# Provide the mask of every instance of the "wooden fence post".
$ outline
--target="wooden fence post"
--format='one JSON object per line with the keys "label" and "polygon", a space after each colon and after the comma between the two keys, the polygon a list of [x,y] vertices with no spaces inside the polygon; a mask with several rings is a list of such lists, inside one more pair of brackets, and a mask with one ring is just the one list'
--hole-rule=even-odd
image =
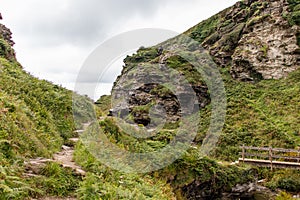
{"label": "wooden fence post", "polygon": [[269,147],[269,158],[271,166],[271,171],[273,171],[272,157],[273,157],[272,147]]}
{"label": "wooden fence post", "polygon": [[245,145],[243,143],[242,152],[242,158],[244,164],[245,156]]}

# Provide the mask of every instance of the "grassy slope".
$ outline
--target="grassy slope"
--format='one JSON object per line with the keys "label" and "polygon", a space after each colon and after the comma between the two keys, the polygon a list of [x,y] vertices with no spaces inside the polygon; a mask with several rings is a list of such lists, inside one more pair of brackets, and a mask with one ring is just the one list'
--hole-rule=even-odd
{"label": "grassy slope", "polygon": [[[256,146],[268,146],[288,148],[294,148],[300,145],[300,120],[299,116],[300,108],[300,99],[299,95],[300,89],[300,70],[297,70],[285,79],[279,80],[265,80],[255,84],[239,82],[231,79],[229,74],[224,76],[228,105],[227,110],[226,122],[214,156],[220,159],[232,161],[238,158],[239,146],[243,145]],[[201,112],[208,114],[203,114],[202,128],[195,142],[201,143],[203,136],[209,123],[209,109],[207,108]]]}
{"label": "grassy slope", "polygon": [[39,80],[24,72],[15,59],[6,57],[6,52],[11,50],[8,44],[1,38],[2,49],[0,61],[1,78],[0,83],[0,158],[1,169],[0,172],[1,176],[0,189],[0,199],[6,199],[23,198],[36,189],[30,186],[22,176],[23,169],[22,165],[24,157],[50,157],[52,153],[58,151],[63,142],[63,137],[66,137],[72,133],[73,128],[71,112],[71,107],[66,105],[70,102],[71,93],[48,82]]}
{"label": "grassy slope", "polygon": [[[35,179],[28,180],[22,176],[24,169],[23,164],[24,159],[39,157],[51,157],[53,153],[59,151],[62,145],[66,140],[74,135],[75,125],[73,121],[72,104],[72,92],[47,81],[38,79],[25,72],[16,60],[14,56],[14,51],[10,45],[0,35],[0,138],[0,199],[23,199],[31,195],[44,195],[49,194],[58,195],[62,195],[75,192],[69,188],[74,184],[72,181],[78,182],[71,172],[66,171],[58,166],[54,166],[45,169],[45,174]],[[66,183],[62,188],[54,188],[66,180],[70,180],[70,183]],[[51,168],[54,169],[52,175],[46,174]],[[56,176],[55,170],[60,170],[59,176]]]}

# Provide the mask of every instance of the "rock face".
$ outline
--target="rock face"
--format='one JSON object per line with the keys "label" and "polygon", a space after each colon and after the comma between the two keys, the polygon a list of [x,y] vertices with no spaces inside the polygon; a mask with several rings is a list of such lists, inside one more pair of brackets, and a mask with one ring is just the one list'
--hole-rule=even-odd
{"label": "rock face", "polygon": [[241,185],[239,184],[232,188],[232,192],[227,194],[225,193],[223,194],[223,198],[224,200],[231,199],[252,199],[267,200],[272,199],[274,198],[276,194],[275,194],[269,189],[265,187],[261,186],[256,183],[246,183]]}
{"label": "rock face", "polygon": [[273,199],[275,195],[271,190],[265,187],[259,185],[255,183],[249,183],[241,184],[243,185],[238,184],[232,188],[230,192],[218,191],[214,191],[210,185],[210,183],[206,183],[200,184],[195,181],[193,183],[183,187],[183,189],[184,193],[188,194],[187,199],[191,200],[196,199],[202,200],[211,199],[232,200],[246,199],[250,199],[265,200]]}
{"label": "rock face", "polygon": [[[253,1],[243,1],[239,2],[232,7],[222,12],[216,17],[208,19],[207,23],[216,24],[210,35],[203,40],[202,45],[209,50],[211,54],[215,59],[216,63],[223,67],[231,66],[231,73],[233,78],[244,81],[258,81],[262,79],[279,79],[287,76],[287,74],[299,68],[299,54],[300,52],[298,44],[299,38],[299,24],[296,22],[291,22],[290,16],[298,17],[295,13],[299,12],[297,7],[290,4],[300,4],[284,0],[275,0],[265,1],[259,0]],[[198,40],[197,31],[197,26],[191,30],[191,36]]]}
{"label": "rock face", "polygon": [[1,23],[0,26],[0,34],[3,39],[11,46],[13,46],[15,44],[12,39],[12,34],[10,30],[11,29],[9,29],[3,25]]}
{"label": "rock face", "polygon": [[[0,25],[0,36],[11,46],[13,46],[15,44],[12,39],[12,32],[8,28],[1,24]],[[2,16],[0,12],[0,20],[2,20]]]}
{"label": "rock face", "polygon": [[[15,53],[13,49],[12,48],[13,45],[15,44],[12,39],[12,35],[11,31],[7,27],[2,24],[0,24],[0,55],[4,56],[5,57],[10,60],[15,59]],[[2,19],[1,12],[0,14],[0,20]]]}
{"label": "rock face", "polygon": [[[288,0],[245,0],[237,3],[233,6],[204,21],[187,31],[185,34],[197,41],[208,51],[217,65],[221,68],[228,68],[232,77],[241,81],[256,82],[265,79],[277,79],[286,77],[289,73],[299,68],[299,24],[298,15],[300,7],[298,1]],[[147,125],[151,123],[150,116],[150,108],[153,103],[163,107],[157,114],[162,115],[166,112],[166,118],[171,122],[176,122],[181,116],[182,112],[178,96],[186,96],[186,99],[191,101],[186,103],[191,106],[203,108],[210,103],[210,98],[208,88],[202,78],[198,75],[195,69],[183,59],[166,50],[159,45],[151,48],[142,48],[134,55],[125,59],[125,66],[120,77],[116,81],[113,90],[116,94],[115,98],[126,97],[123,104],[119,104],[114,107],[115,112],[122,116],[130,115],[134,122],[140,124]],[[167,77],[153,70],[153,64],[157,64],[160,68],[165,67],[174,69],[187,78],[197,96],[196,101],[190,98],[192,92],[186,92],[186,88],[182,87],[174,88],[178,93],[174,96],[174,91],[170,91],[151,80],[166,80],[177,79],[171,76]],[[192,53],[201,49],[200,45],[195,45],[192,47],[188,47]],[[126,79],[133,86],[130,91],[126,87],[126,83],[121,79]],[[178,48],[178,44],[173,44],[172,49]],[[185,45],[190,46],[187,42]]]}
{"label": "rock face", "polygon": [[282,13],[286,13],[289,8],[287,2],[283,1],[275,1],[270,3],[261,13],[260,16],[253,17],[245,28],[245,32],[239,42],[232,57],[232,66],[231,71],[234,78],[242,80],[269,79],[277,79],[285,77],[291,72],[299,68],[299,47],[297,44],[297,35],[299,32],[299,26],[290,26],[287,20],[282,17]]}
{"label": "rock face", "polygon": [[[146,126],[156,126],[163,121],[170,123],[177,122],[182,116],[182,115],[193,111],[205,106],[210,103],[210,98],[208,94],[208,87],[200,82],[191,85],[187,84],[182,84],[170,83],[174,86],[170,88],[163,84],[166,81],[173,79],[171,72],[167,70],[167,66],[166,62],[172,55],[162,55],[159,62],[154,65],[159,67],[161,71],[159,72],[143,63],[131,68],[132,63],[128,63],[122,74],[122,77],[118,79],[113,89],[113,99],[118,101],[113,107],[113,115],[126,119],[130,118],[134,123]],[[180,83],[180,77],[176,82]]]}

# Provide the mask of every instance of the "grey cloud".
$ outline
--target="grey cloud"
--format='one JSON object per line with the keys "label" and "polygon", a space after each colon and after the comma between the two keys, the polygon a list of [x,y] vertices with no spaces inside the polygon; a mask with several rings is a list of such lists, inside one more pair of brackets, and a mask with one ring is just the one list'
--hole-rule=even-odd
{"label": "grey cloud", "polygon": [[116,68],[115,68],[109,71],[111,72],[109,73],[100,74],[99,76],[95,76],[95,71],[100,69],[98,69],[95,67],[94,71],[90,70],[85,72],[81,74],[80,75],[80,80],[77,82],[86,83],[96,83],[100,82],[105,83],[113,83],[118,75],[120,75],[120,69]]}
{"label": "grey cloud", "polygon": [[[44,13],[51,16],[34,16],[21,26],[23,33],[27,33],[28,37],[36,37],[36,43],[43,45],[57,45],[70,43],[82,46],[89,45],[93,42],[98,41],[108,36],[106,34],[113,28],[119,26],[129,18],[133,16],[136,16],[148,18],[155,14],[157,8],[171,0],[162,1],[158,0],[153,0],[149,1],[143,0],[88,0],[90,1],[82,0],[71,0],[68,4],[65,9],[51,13],[51,12]],[[33,11],[31,14],[34,15],[40,14]],[[50,9],[54,9],[54,4]]]}

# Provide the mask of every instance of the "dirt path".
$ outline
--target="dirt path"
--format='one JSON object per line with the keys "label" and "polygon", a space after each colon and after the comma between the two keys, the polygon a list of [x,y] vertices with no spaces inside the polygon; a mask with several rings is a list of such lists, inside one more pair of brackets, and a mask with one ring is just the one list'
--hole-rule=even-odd
{"label": "dirt path", "polygon": [[[71,169],[73,171],[78,175],[82,176],[86,176],[86,172],[78,165],[74,162],[73,157],[74,151],[74,147],[63,145],[61,151],[55,154],[54,154],[52,159],[43,158],[39,157],[40,158],[31,159],[25,162],[25,171],[24,176],[27,177],[31,177],[38,176],[40,173],[42,168],[46,166],[46,164],[50,162],[54,162],[59,163],[62,167]],[[43,197],[38,199],[39,200],[76,200],[76,198],[70,197],[59,198],[57,197]],[[75,137],[77,138],[70,138],[69,140],[74,144],[75,144],[80,140],[79,137]],[[75,132],[79,135],[83,132],[85,131],[83,130],[76,130]],[[83,125],[83,129],[86,129],[89,125],[89,123]]]}
{"label": "dirt path", "polygon": [[[62,146],[62,151],[58,152],[59,153],[54,154],[53,159],[53,161],[58,163],[62,165],[62,167],[67,168],[71,168],[75,173],[80,175],[85,176],[86,172],[85,171],[81,169],[81,167],[76,164],[73,159],[74,149],[74,147],[64,146],[66,145]],[[74,138],[72,139],[77,139],[78,142],[78,138]]]}
{"label": "dirt path", "polygon": [[[62,167],[71,169],[77,174],[83,176],[85,176],[86,172],[78,165],[74,162],[73,157],[74,151],[74,147],[70,147],[65,145],[63,145],[61,151],[53,155],[53,159],[41,158],[41,157],[33,159],[29,159],[31,160],[25,162],[25,174],[23,174],[27,177],[32,177],[37,176],[39,175],[42,168],[46,166],[46,164],[50,162],[54,162],[59,163]],[[71,138],[70,140],[74,142],[78,142],[79,138]]]}
{"label": "dirt path", "polygon": [[[49,162],[54,162],[59,163],[62,167],[67,168],[69,168],[77,174],[81,176],[85,176],[86,172],[79,166],[73,161],[74,147],[62,146],[62,150],[58,153],[54,154],[53,159],[40,158],[32,159],[25,163],[26,167],[26,172],[24,175],[28,177],[38,176],[39,175],[42,168]],[[76,200],[76,198],[72,197],[65,197],[61,198],[57,197],[40,197],[42,198],[34,199],[30,199],[33,200]],[[76,142],[80,139],[78,138],[72,138],[72,141],[76,141]]]}
{"label": "dirt path", "polygon": [[[63,145],[61,151],[53,155],[53,159],[41,158],[30,159],[29,161],[25,162],[26,170],[25,176],[30,177],[39,175],[41,169],[49,162],[55,162],[61,164],[62,167],[71,169],[77,174],[83,176],[85,176],[86,172],[78,165],[74,162],[73,157],[74,151],[74,147]],[[84,124],[83,125],[83,130],[78,130],[74,131],[78,134],[78,137],[69,139],[72,143],[76,144],[79,141],[79,137],[82,132],[90,125],[90,123],[86,123]]]}

